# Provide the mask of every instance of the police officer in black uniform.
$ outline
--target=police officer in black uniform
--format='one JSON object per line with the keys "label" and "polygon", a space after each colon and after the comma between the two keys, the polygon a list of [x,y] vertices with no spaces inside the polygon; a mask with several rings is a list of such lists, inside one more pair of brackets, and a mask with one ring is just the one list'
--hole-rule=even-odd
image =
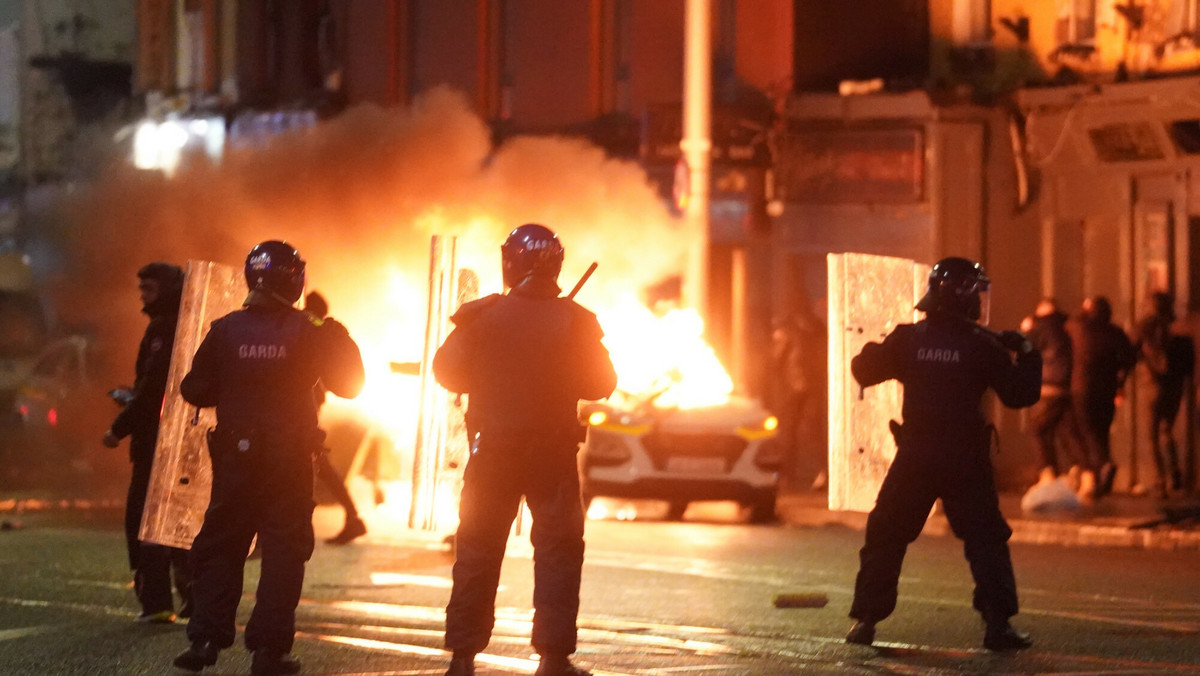
{"label": "police officer in black uniform", "polygon": [[615,389],[616,377],[595,316],[570,299],[561,298],[557,279],[565,253],[555,233],[540,224],[525,224],[513,230],[501,248],[506,295],[494,294],[462,306],[452,318],[455,328],[433,358],[435,379],[450,391],[468,394],[467,424],[471,453],[464,475],[452,592],[447,609],[445,647],[454,653],[447,676],[467,676],[474,673],[474,656],[488,645],[494,622],[495,596],[509,531],[523,495],[532,513],[531,541],[535,552],[532,644],[540,656],[538,676],[585,676],[590,673],[570,664],[569,657],[576,649],[580,578],[584,554],[584,522],[576,455],[583,433],[577,414],[578,401],[606,398]]}
{"label": "police officer in black uniform", "polygon": [[998,652],[1032,646],[1029,636],[1011,627],[1008,619],[1019,611],[1016,588],[1007,541],[1012,533],[1000,511],[989,454],[991,430],[981,406],[982,395],[991,387],[1007,407],[1027,407],[1038,401],[1042,366],[1040,354],[1022,334],[1012,331],[996,334],[978,325],[989,281],[980,265],[960,257],[940,260],[930,272],[927,294],[916,305],[927,317],[918,323],[899,325],[880,343],[868,343],[851,362],[851,372],[863,388],[895,378],[904,385],[903,425],[896,428],[897,452],[868,519],[850,616],[858,621],[846,637],[847,642],[868,645],[874,641],[875,624],[891,614],[896,604],[898,580],[907,546],[917,538],[936,499],[940,498],[951,529],[962,541],[975,583],[974,606],[986,621],[985,648]]}
{"label": "police officer in black uniform", "polygon": [[180,617],[189,617],[192,608],[190,587],[191,577],[185,550],[140,541],[139,532],[147,495],[160,424],[160,415],[167,383],[185,273],[179,266],[163,262],[152,262],[139,269],[137,273],[142,310],[150,319],[138,348],[134,386],[128,390],[114,390],[114,397],[125,404],[101,439],[105,447],[116,448],[122,438],[130,437],[129,453],[132,469],[127,498],[124,523],[130,567],[134,572],[134,590],[143,609],[136,621],[146,623],[168,623],[174,620],[171,573],[173,567],[176,586],[181,597]]}
{"label": "police officer in black uniform", "polygon": [[208,437],[213,473],[211,497],[202,527],[192,545],[194,612],[186,631],[192,646],[175,659],[175,666],[195,672],[216,663],[218,651],[234,644],[235,617],[242,590],[244,560],[256,533],[262,561],[255,607],[245,629],[245,646],[253,652],[252,673],[259,676],[297,673],[301,665],[289,656],[295,633],[295,610],[301,593],[305,564],[314,549],[312,453],[321,442],[312,390],[318,381],[337,396],[354,397],[362,390],[364,371],[359,349],[344,327],[334,320],[317,318],[293,307],[303,291],[305,263],[294,248],[278,240],[257,244],[246,257],[245,276],[250,291],[243,308],[214,321],[180,387],[186,401],[200,407],[216,406],[217,424]]}

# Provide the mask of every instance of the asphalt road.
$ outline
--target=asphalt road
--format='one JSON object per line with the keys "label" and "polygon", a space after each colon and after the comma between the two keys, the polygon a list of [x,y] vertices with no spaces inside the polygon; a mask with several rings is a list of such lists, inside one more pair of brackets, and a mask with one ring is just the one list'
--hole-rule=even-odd
{"label": "asphalt road", "polygon": [[[584,573],[578,663],[602,674],[1200,674],[1200,552],[1013,545],[1013,553],[1024,610],[1014,623],[1035,635],[1035,649],[1012,655],[993,655],[981,649],[982,627],[970,604],[972,583],[957,540],[925,536],[909,550],[897,614],[880,625],[876,648],[843,644],[861,533],[845,527],[751,526],[729,508],[693,509],[685,522],[592,520],[588,525],[588,555]],[[0,674],[173,674],[170,659],[186,646],[182,625],[148,626],[132,622],[137,610],[128,582],[117,510],[79,510],[4,517],[20,527],[0,532]],[[452,555],[439,535],[406,531],[380,514],[368,515],[372,533],[348,547],[317,545],[299,610],[296,654],[305,664],[304,674],[441,674],[448,657],[439,649]],[[494,644],[479,659],[479,674],[531,673],[535,667],[529,647],[531,560],[526,539],[514,537],[502,579]],[[248,674],[249,656],[238,644],[205,674]],[[775,608],[773,602],[781,593],[828,601],[823,607]],[[340,524],[338,511],[322,507],[315,518],[319,537],[333,534]],[[259,562],[250,560],[239,622],[248,618]]]}

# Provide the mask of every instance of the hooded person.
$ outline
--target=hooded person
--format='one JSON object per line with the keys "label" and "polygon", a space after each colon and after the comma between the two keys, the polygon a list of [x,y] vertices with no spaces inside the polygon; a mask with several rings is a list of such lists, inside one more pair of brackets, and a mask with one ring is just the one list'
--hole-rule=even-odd
{"label": "hooded person", "polygon": [[125,531],[130,568],[134,572],[135,592],[142,607],[138,622],[167,623],[175,620],[174,605],[171,588],[171,569],[174,569],[175,585],[181,597],[180,616],[187,617],[191,611],[190,576],[186,551],[140,541],[138,535],[145,505],[159,429],[160,415],[167,383],[185,273],[179,266],[163,262],[151,262],[137,271],[138,287],[143,312],[150,318],[138,348],[133,387],[114,396],[125,404],[101,439],[108,448],[116,448],[124,437],[130,437],[129,453],[132,470],[125,511]]}

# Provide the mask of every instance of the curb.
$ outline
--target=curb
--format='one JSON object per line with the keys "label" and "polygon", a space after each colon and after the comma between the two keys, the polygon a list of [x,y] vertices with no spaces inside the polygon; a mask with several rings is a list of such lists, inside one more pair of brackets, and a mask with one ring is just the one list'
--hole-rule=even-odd
{"label": "curb", "polygon": [[[1166,525],[1142,528],[1134,527],[1147,519],[1108,517],[1089,522],[1065,520],[1033,519],[1020,517],[1006,519],[1013,532],[1010,542],[1029,544],[1048,544],[1064,546],[1119,547],[1164,550],[1200,550],[1200,529]],[[841,526],[861,531],[865,529],[868,514],[860,512],[838,512],[806,504],[789,504],[788,499],[781,499],[779,507],[779,516],[784,523],[808,527]],[[954,537],[946,517],[939,512],[929,516],[921,534]]]}

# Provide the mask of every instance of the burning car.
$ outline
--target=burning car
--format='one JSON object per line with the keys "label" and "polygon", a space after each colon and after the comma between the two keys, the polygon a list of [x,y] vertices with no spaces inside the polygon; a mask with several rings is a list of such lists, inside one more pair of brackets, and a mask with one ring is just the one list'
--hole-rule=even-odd
{"label": "burning car", "polygon": [[589,404],[580,411],[587,425],[587,436],[580,455],[582,490],[587,505],[595,496],[668,501],[667,519],[680,520],[691,501],[731,500],[749,508],[751,523],[774,522],[781,450],[775,438],[776,421],[756,401],[734,396],[719,404],[687,408],[656,406],[656,395],[639,398],[616,393],[609,401]]}

